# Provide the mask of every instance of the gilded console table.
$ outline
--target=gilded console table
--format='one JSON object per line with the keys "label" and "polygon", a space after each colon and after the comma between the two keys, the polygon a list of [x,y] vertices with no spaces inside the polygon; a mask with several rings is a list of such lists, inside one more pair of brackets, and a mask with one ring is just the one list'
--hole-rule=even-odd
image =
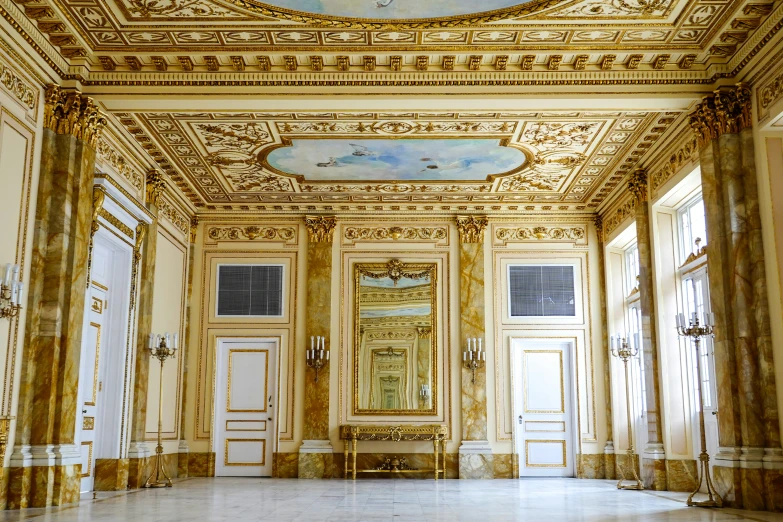
{"label": "gilded console table", "polygon": [[[428,425],[341,425],[340,438],[344,440],[345,476],[347,480],[350,470],[352,479],[355,480],[357,472],[392,473],[419,473],[434,472],[436,481],[441,473],[445,480],[446,464],[446,439],[448,435],[447,425],[431,424]],[[359,441],[379,441],[392,442],[433,441],[434,468],[422,470],[406,469],[357,469],[357,447]],[[353,465],[349,467],[349,444],[351,445]],[[441,469],[440,462],[443,464]]]}

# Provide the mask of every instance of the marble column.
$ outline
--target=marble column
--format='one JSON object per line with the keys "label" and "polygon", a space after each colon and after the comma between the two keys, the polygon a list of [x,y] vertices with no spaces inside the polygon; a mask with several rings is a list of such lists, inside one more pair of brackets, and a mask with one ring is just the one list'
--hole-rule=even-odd
{"label": "marble column", "polygon": [[[331,300],[333,235],[336,222],[335,216],[305,216],[305,223],[309,238],[307,254],[306,324],[305,334],[308,344],[310,336],[324,336],[327,350],[332,349],[331,328],[332,311]],[[299,451],[298,478],[331,478],[333,465],[333,449],[329,440],[330,368],[337,360],[336,353],[332,353],[335,359],[318,371],[318,382],[314,370],[307,368],[305,373],[304,412],[304,441]]]}
{"label": "marble column", "polygon": [[718,396],[719,453],[716,457],[714,469],[716,486],[728,505],[750,509],[783,510],[783,494],[780,487],[783,458],[781,454],[769,318],[754,155],[750,90],[743,83],[733,87],[724,87],[705,97],[690,116],[690,123],[699,141],[703,189],[707,219],[708,246],[711,305],[716,317],[715,350]]}
{"label": "marble column", "polygon": [[[131,411],[128,486],[131,490],[142,487],[147,478],[148,462],[152,453],[146,441],[146,423],[150,357],[147,347],[147,337],[152,331],[152,320],[155,266],[157,247],[158,225],[158,204],[166,186],[162,174],[155,170],[148,172],[146,180],[146,207],[154,215],[152,223],[147,226],[146,234],[138,234],[134,254],[133,284],[138,286],[138,297],[135,302],[137,321],[137,339],[135,364],[133,402]],[[135,293],[130,299],[135,299]]]}
{"label": "marble column", "polygon": [[[613,424],[611,382],[611,359],[608,332],[604,330],[601,335],[604,367],[604,404],[606,420],[606,442],[604,450],[604,479],[615,479],[615,457],[613,441]],[[603,221],[601,215],[596,215],[594,223],[598,241],[598,262],[599,276],[598,281],[600,305],[600,319],[602,328],[606,328],[608,324],[606,282],[605,251]]]}
{"label": "marble column", "polygon": [[[460,239],[459,263],[460,283],[460,335],[458,345],[464,349],[468,338],[483,338],[486,347],[485,316],[484,240],[484,232],[488,223],[487,216],[457,216],[456,221]],[[493,456],[487,438],[487,406],[486,367],[476,369],[475,373],[461,366],[461,405],[462,441],[459,451],[459,477],[463,479],[494,479]]]}
{"label": "marble column", "polygon": [[188,254],[188,267],[184,341],[180,353],[183,368],[182,383],[182,399],[178,453],[177,478],[188,477],[189,448],[187,442],[186,434],[188,375],[188,363],[187,354],[193,325],[191,320],[192,304],[193,273],[196,245],[196,240],[199,221],[198,216],[191,217]]}
{"label": "marble column", "polygon": [[16,428],[16,444],[11,459],[7,507],[11,509],[60,505],[78,501],[81,470],[81,450],[76,444],[77,395],[87,278],[87,264],[93,211],[93,180],[97,142],[106,121],[91,99],[76,91],[68,91],[51,84],[46,90],[41,162],[32,251],[30,287],[27,293],[27,310]]}
{"label": "marble column", "polygon": [[639,257],[639,286],[641,321],[641,346],[645,377],[647,417],[647,442],[644,448],[642,458],[642,479],[648,489],[666,490],[666,470],[662,423],[663,416],[660,386],[660,375],[657,334],[653,295],[653,262],[651,248],[651,235],[647,177],[646,170],[638,169],[632,173],[628,186],[635,199],[635,219],[637,242]]}

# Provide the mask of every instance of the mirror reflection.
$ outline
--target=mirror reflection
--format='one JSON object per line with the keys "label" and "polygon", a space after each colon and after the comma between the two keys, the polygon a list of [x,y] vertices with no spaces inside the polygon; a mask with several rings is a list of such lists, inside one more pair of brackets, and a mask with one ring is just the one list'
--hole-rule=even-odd
{"label": "mirror reflection", "polygon": [[356,321],[355,382],[355,413],[402,414],[421,414],[434,413],[436,408],[435,363],[436,356],[435,343],[435,264],[406,264],[395,259],[386,264],[357,264],[355,268]]}

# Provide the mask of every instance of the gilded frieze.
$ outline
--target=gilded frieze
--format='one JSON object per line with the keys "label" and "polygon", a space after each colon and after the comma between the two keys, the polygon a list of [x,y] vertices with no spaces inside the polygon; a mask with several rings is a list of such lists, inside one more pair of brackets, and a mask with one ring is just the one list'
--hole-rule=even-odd
{"label": "gilded frieze", "polygon": [[277,226],[211,226],[207,228],[207,237],[210,242],[227,241],[282,241],[292,245],[297,242],[297,227]]}
{"label": "gilded frieze", "polygon": [[171,203],[164,198],[159,198],[158,202],[159,215],[164,217],[169,221],[180,231],[184,234],[189,235],[191,223],[189,217],[178,209]]}
{"label": "gilded frieze", "polygon": [[109,142],[104,135],[97,141],[97,153],[100,160],[111,166],[114,170],[131,183],[131,185],[139,191],[143,189],[145,184],[143,175],[131,166],[122,153],[117,150],[113,143]]}
{"label": "gilded frieze", "polygon": [[763,83],[757,90],[758,102],[758,111],[759,121],[767,117],[769,107],[782,98],[783,98],[783,72],[779,72],[778,74],[774,75]]}
{"label": "gilded frieze", "polygon": [[348,226],[343,229],[343,238],[345,244],[350,244],[361,241],[395,241],[399,240],[408,241],[427,241],[440,243],[447,242],[448,238],[448,227],[407,226],[382,226],[370,227]]}
{"label": "gilded frieze", "polygon": [[634,214],[636,207],[636,199],[629,195],[623,202],[603,216],[604,234],[606,237],[616,229],[628,218]]}
{"label": "gilded frieze", "polygon": [[[121,232],[127,237],[131,240],[135,239],[133,230],[104,208],[97,207],[97,216],[102,218],[113,226]],[[95,220],[92,222],[97,223],[97,221]]]}
{"label": "gilded frieze", "polygon": [[39,91],[31,84],[22,78],[16,71],[6,64],[0,61],[0,84],[10,95],[18,100],[29,110],[31,111],[31,115],[35,116],[35,110],[37,106]]}
{"label": "gilded frieze", "polygon": [[494,229],[494,239],[496,244],[501,244],[506,245],[513,242],[537,242],[541,241],[562,242],[569,242],[582,245],[587,244],[587,233],[585,225],[573,225],[571,226],[542,226],[520,227],[509,227],[499,226]]}
{"label": "gilded frieze", "polygon": [[654,172],[651,178],[651,188],[654,192],[659,188],[677,173],[686,163],[698,160],[698,148],[696,138],[691,138],[684,143],[677,151],[673,153],[662,167]]}

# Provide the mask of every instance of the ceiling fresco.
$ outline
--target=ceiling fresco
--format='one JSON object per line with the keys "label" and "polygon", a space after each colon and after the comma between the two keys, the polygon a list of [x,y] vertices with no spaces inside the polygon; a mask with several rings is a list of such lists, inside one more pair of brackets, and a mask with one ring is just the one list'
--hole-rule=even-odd
{"label": "ceiling fresco", "polygon": [[473,0],[430,0],[426,1],[414,0],[275,0],[264,2],[262,5],[315,14],[325,15],[337,18],[400,19],[445,18],[476,14],[479,10],[483,12],[497,10],[514,6],[523,3],[516,0],[488,0],[478,3]]}
{"label": "ceiling fresco", "polygon": [[527,161],[524,153],[516,149],[501,146],[500,140],[480,139],[387,139],[362,140],[349,139],[295,139],[290,147],[279,148],[271,152],[266,159],[268,165],[280,172],[304,176],[306,180],[379,181],[403,180],[412,181],[486,181],[490,176],[521,170]]}
{"label": "ceiling fresco", "polygon": [[424,204],[451,202],[493,202],[499,205],[536,203],[563,210],[595,208],[650,147],[682,113],[638,111],[612,112],[499,112],[386,113],[128,112],[117,111],[113,114],[198,208],[238,209],[287,204],[298,209],[309,209],[309,205],[343,202],[352,203],[394,201]]}

